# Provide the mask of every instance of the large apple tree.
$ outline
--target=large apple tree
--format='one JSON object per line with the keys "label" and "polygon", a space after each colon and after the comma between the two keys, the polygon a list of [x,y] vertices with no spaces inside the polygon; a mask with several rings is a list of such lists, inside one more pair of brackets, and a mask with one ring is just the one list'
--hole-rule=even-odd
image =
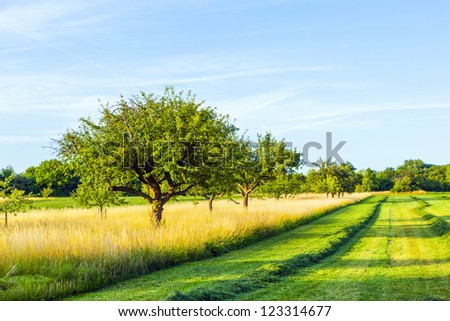
{"label": "large apple tree", "polygon": [[213,157],[217,157],[217,146],[229,146],[229,141],[233,141],[237,129],[229,120],[228,115],[221,115],[213,108],[205,106],[203,102],[197,102],[194,95],[189,92],[175,92],[174,87],[167,87],[162,96],[142,93],[129,99],[122,98],[114,105],[102,105],[100,118],[97,122],[89,118],[81,119],[78,129],[66,131],[58,142],[60,155],[77,166],[82,174],[98,176],[107,181],[112,191],[123,192],[143,197],[150,203],[155,221],[161,223],[164,205],[173,197],[187,194],[193,188],[205,184],[206,171],[216,171],[218,166],[204,166],[204,162],[210,158],[209,152],[214,151]]}

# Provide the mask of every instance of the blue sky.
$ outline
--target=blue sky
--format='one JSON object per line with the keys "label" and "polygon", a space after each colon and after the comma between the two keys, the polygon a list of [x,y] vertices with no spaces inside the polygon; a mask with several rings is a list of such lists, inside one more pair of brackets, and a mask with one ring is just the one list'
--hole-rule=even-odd
{"label": "blue sky", "polygon": [[[46,159],[55,157],[51,149],[43,148],[66,129],[75,127],[80,116],[98,116],[99,100],[115,102],[121,94],[128,96],[144,91],[162,93],[166,83],[182,90],[191,89],[201,100],[236,119],[237,127],[248,130],[251,135],[270,130],[279,138],[284,137],[300,149],[309,141],[325,142],[325,132],[332,132],[336,143],[341,140],[348,141],[339,154],[359,168],[371,167],[378,170],[402,163],[404,159],[420,158],[429,163],[442,164],[450,163],[450,1],[382,0],[373,1],[351,0],[264,0],[254,1],[190,0],[120,1],[92,0],[47,1],[7,0],[0,3],[0,168],[10,164],[19,172]],[[315,156],[326,156],[316,151]]]}

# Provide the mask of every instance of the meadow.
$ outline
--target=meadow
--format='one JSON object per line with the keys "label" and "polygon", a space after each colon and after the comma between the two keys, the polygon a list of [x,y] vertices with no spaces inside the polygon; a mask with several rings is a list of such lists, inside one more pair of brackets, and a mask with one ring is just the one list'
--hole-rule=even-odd
{"label": "meadow", "polygon": [[48,209],[39,209],[12,217],[8,227],[0,229],[0,300],[48,300],[61,299],[71,295],[93,291],[118,282],[183,263],[220,255],[310,222],[340,207],[352,204],[368,196],[368,194],[355,194],[344,198],[327,198],[320,196],[278,200],[253,200],[248,211],[243,211],[242,206],[229,201],[216,201],[213,213],[208,212],[206,203],[181,202],[168,204],[164,212],[165,219],[161,227],[156,227],[152,222],[148,207],[144,205],[130,205],[108,209],[107,219],[100,220],[95,209],[58,208],[60,204]]}
{"label": "meadow", "polygon": [[297,228],[216,258],[185,264],[126,281],[105,289],[71,298],[78,300],[374,300],[450,300],[450,235],[449,214],[450,206],[448,194],[429,193],[413,195],[376,195],[356,204],[344,207]]}

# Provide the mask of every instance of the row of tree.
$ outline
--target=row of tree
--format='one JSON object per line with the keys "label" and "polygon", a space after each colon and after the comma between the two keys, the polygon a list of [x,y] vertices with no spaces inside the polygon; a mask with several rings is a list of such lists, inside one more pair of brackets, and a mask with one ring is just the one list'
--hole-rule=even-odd
{"label": "row of tree", "polygon": [[[410,192],[419,190],[430,191],[450,191],[450,165],[429,165],[420,160],[407,160],[400,166],[396,168],[388,168],[382,171],[376,171],[369,168],[357,171],[351,163],[339,164],[324,162],[317,163],[317,168],[309,171],[307,175],[293,171],[291,166],[291,171],[274,171],[272,176],[260,182],[256,189],[258,195],[278,198],[305,193],[324,193],[333,197],[344,193],[381,191],[404,192]],[[11,166],[0,169],[0,182],[18,190],[23,190],[26,195],[47,196],[46,189],[50,187],[52,196],[72,196],[79,193],[81,202],[89,197],[80,195],[98,194],[91,197],[94,199],[105,199],[104,204],[113,204],[118,201],[107,193],[108,185],[102,186],[97,193],[87,186],[101,186],[99,181],[90,181],[86,178],[86,184],[79,184],[80,176],[69,164],[56,159],[44,161],[36,167],[29,167],[24,173],[16,174]],[[233,181],[225,172],[215,171],[216,177],[201,185],[196,186],[189,194],[203,197],[210,200],[210,207],[212,211],[212,201],[218,197],[234,195],[239,192],[244,195],[251,189],[251,182],[243,180],[247,177],[243,174],[242,187],[238,185],[238,180]],[[142,188],[142,184],[136,181],[137,187]]]}
{"label": "row of tree", "polygon": [[123,98],[114,106],[104,105],[101,109],[101,118],[97,121],[87,118],[81,119],[78,129],[69,130],[56,142],[60,160],[48,161],[15,177],[15,185],[28,192],[47,195],[51,192],[56,196],[68,195],[78,185],[75,196],[86,203],[94,203],[100,207],[119,202],[117,192],[140,196],[150,203],[156,223],[161,223],[164,205],[173,197],[194,194],[208,198],[211,210],[215,197],[234,194],[237,190],[242,196],[244,208],[248,207],[249,195],[265,183],[282,174],[288,175],[300,166],[300,155],[294,150],[289,149],[283,141],[276,140],[270,133],[258,135],[257,142],[252,142],[247,136],[239,136],[238,129],[230,121],[228,115],[221,115],[214,109],[196,101],[191,93],[177,92],[169,86],[163,96],[142,94],[127,100]]}
{"label": "row of tree", "polygon": [[47,197],[51,195],[59,197],[69,196],[77,189],[80,178],[71,165],[58,159],[44,160],[37,166],[28,167],[23,173],[16,174],[11,166],[4,168],[0,171],[0,181],[4,181],[8,178],[12,179],[9,183],[17,189],[22,190],[28,195],[31,195]]}
{"label": "row of tree", "polygon": [[327,162],[321,162],[317,164],[317,168],[309,171],[307,175],[299,173],[295,173],[288,175],[282,175],[272,182],[261,187],[259,191],[263,195],[268,195],[278,198],[282,196],[294,195],[302,193],[322,193],[333,196],[339,196],[345,193],[386,191],[397,192],[411,192],[421,190],[426,191],[445,192],[450,191],[450,165],[432,165],[424,163],[422,160],[406,160],[403,164],[396,168],[388,168],[382,171],[375,171],[369,168],[364,170],[357,171],[351,163],[339,164]]}
{"label": "row of tree", "polygon": [[[278,197],[308,192],[325,194],[339,197],[345,193],[391,190],[397,192],[405,192],[417,190],[448,191],[450,182],[450,166],[432,166],[417,160],[407,161],[396,169],[389,168],[380,172],[369,170],[357,171],[351,163],[337,164],[330,160],[320,161],[306,176],[297,172],[302,163],[299,152],[289,148],[283,140],[277,140],[269,133],[259,135],[254,143],[246,136],[240,134],[227,115],[221,115],[215,109],[198,102],[191,93],[176,92],[172,87],[167,87],[163,96],[142,94],[127,100],[123,98],[115,105],[102,105],[98,122],[88,118],[81,119],[78,129],[68,129],[56,143],[60,159],[44,161],[38,166],[28,168],[24,173],[14,176],[12,168],[2,169],[0,181],[6,182],[15,189],[34,194],[61,196],[75,195],[84,205],[98,205],[102,214],[104,206],[120,203],[120,193],[141,196],[150,203],[156,223],[161,222],[164,205],[173,197],[189,195],[199,195],[209,200],[209,206],[212,211],[213,200],[220,196],[231,196],[237,193],[241,194],[244,208],[248,207],[249,194],[256,193]],[[3,187],[4,196],[11,192]]]}

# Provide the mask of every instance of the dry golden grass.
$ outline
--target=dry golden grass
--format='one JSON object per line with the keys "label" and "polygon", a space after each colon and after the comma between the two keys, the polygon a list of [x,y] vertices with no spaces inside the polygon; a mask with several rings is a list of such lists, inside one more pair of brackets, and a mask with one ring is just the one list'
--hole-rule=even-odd
{"label": "dry golden grass", "polygon": [[6,271],[15,265],[27,265],[43,259],[47,261],[95,260],[101,257],[122,255],[144,249],[157,253],[174,251],[180,253],[192,253],[196,248],[204,250],[205,244],[226,242],[230,240],[243,238],[257,230],[270,229],[331,208],[351,203],[367,196],[367,194],[356,194],[343,198],[326,198],[319,196],[277,200],[251,200],[249,211],[245,212],[239,205],[223,200],[215,202],[212,215],[207,209],[207,203],[201,202],[195,206],[192,202],[169,203],[163,213],[165,218],[163,226],[157,228],[152,224],[148,208],[144,206],[127,206],[108,209],[107,219],[100,220],[95,209],[40,210],[22,214],[11,218],[9,228],[0,228],[0,273]]}

